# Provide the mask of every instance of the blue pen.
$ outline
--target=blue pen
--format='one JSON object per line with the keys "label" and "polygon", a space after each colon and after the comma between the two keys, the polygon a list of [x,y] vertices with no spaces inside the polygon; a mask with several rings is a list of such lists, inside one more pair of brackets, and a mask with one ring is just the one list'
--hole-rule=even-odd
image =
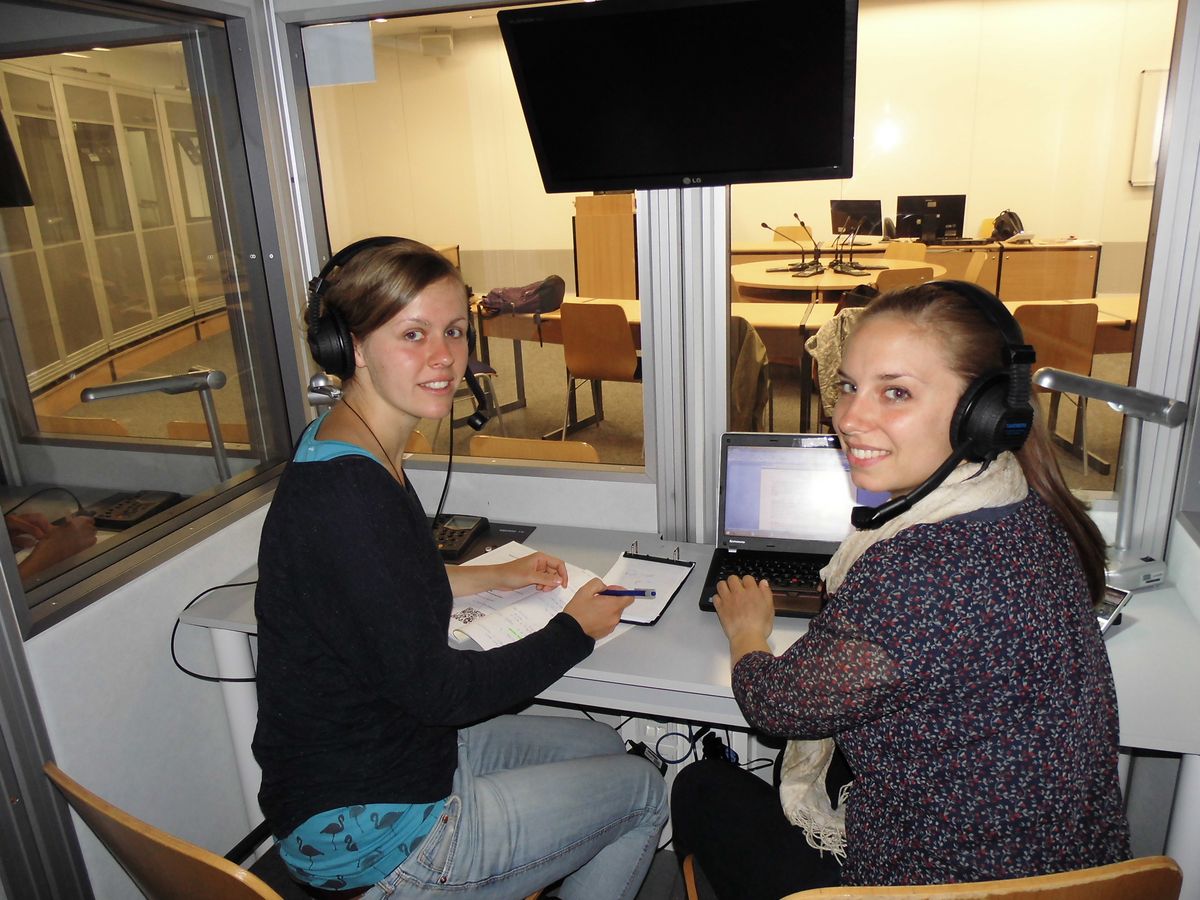
{"label": "blue pen", "polygon": [[616,596],[643,597],[652,597],[656,596],[656,591],[651,589],[607,589],[597,592],[601,595]]}

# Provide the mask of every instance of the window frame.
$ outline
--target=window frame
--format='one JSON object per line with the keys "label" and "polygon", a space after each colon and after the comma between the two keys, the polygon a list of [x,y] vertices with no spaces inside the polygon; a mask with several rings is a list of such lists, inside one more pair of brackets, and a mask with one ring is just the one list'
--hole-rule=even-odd
{"label": "window frame", "polygon": [[[198,132],[217,154],[220,183],[210,189],[223,195],[226,204],[212,212],[220,220],[218,243],[242,284],[243,304],[227,307],[238,351],[257,361],[252,375],[257,401],[246,410],[254,444],[263,462],[181,502],[166,521],[129,530],[118,543],[104,542],[77,556],[70,568],[57,567],[23,587],[10,549],[3,550],[5,578],[24,640],[117,588],[192,543],[209,521],[227,521],[247,498],[274,481],[296,435],[307,421],[300,391],[288,275],[283,265],[281,234],[291,239],[289,195],[278,190],[285,162],[278,152],[278,122],[270,120],[262,86],[273,82],[270,71],[254,63],[251,32],[259,24],[232,14],[214,18],[207,10],[186,10],[155,0],[148,6],[69,0],[63,6],[103,14],[132,13],[129,41],[182,40],[192,93],[209,97],[207,104],[196,106]],[[0,331],[4,363],[0,365],[0,378],[12,405],[0,412],[0,459],[5,471],[20,473],[22,482],[88,483],[84,473],[99,471],[156,471],[167,456],[173,471],[211,480],[212,456],[191,448],[138,439],[115,446],[100,439],[47,437],[35,434],[36,418],[12,331]],[[52,52],[49,39],[23,55]],[[18,451],[19,443],[37,448],[36,457]],[[8,305],[0,288],[0,306]]]}

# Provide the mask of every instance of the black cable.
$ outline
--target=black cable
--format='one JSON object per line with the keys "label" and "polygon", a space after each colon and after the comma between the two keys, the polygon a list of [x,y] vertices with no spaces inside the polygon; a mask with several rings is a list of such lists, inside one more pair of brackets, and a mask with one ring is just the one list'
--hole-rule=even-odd
{"label": "black cable", "polygon": [[59,491],[67,494],[76,503],[76,511],[71,514],[76,514],[82,511],[83,505],[77,496],[67,488],[59,486],[51,486],[39,490],[18,501],[15,505],[2,512],[4,516],[10,515],[19,508],[37,497],[50,492]]}
{"label": "black cable", "polygon": [[[176,654],[175,643],[176,636],[180,621],[178,616],[171,632],[170,645],[171,657],[176,667],[186,674],[199,680],[215,683],[243,683],[256,681],[256,677],[225,677],[201,674],[193,671],[181,664]],[[229,588],[252,586],[257,584],[257,579],[252,581],[218,585],[204,590],[185,605],[180,615],[202,598],[213,591]]]}
{"label": "black cable", "polygon": [[449,421],[449,439],[448,446],[446,475],[442,493],[433,521],[433,526],[435,530],[440,522],[444,506],[447,498],[450,481],[454,452],[453,449],[453,439],[454,435],[453,430],[454,425],[453,416],[453,404],[448,415]]}

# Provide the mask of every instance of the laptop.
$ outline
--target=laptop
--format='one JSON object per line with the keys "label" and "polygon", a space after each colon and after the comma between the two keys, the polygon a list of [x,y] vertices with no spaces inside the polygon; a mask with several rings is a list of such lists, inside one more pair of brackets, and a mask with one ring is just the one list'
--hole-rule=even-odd
{"label": "laptop", "polygon": [[716,547],[700,602],[701,609],[711,610],[717,582],[732,573],[767,578],[773,590],[776,615],[811,617],[819,612],[824,601],[819,572],[852,528],[849,516],[854,505],[877,505],[888,497],[856,489],[850,478],[848,466],[835,434],[726,433],[722,436]]}

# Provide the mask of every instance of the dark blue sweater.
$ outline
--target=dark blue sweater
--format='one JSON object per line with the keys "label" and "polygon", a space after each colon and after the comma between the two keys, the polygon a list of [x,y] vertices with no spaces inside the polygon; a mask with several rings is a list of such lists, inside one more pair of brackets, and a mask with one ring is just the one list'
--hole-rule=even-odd
{"label": "dark blue sweater", "polygon": [[846,884],[913,884],[1009,878],[1109,863],[1129,857],[1129,838],[1117,776],[1118,724],[1114,683],[1080,565],[1065,530],[1048,507],[1032,493],[1023,503],[931,524],[914,525],[870,547],[854,565],[824,611],[812,621],[808,633],[778,658],[762,653],[747,654],[734,670],[735,695],[750,722],[763,730],[791,737],[835,737],[856,776],[847,804],[847,857],[842,876]]}
{"label": "dark blue sweater", "polygon": [[428,802],[448,796],[457,762],[456,728],[492,717],[538,694],[591,652],[593,642],[570,616],[559,614],[545,629],[516,643],[486,652],[451,649],[446,640],[452,596],[445,570],[416,494],[397,483],[380,463],[361,455],[289,465],[281,478],[262,531],[255,607],[259,631],[257,682],[260,715],[252,748],[263,772],[259,803],[276,836],[284,836],[310,816],[328,809],[371,802]]}

